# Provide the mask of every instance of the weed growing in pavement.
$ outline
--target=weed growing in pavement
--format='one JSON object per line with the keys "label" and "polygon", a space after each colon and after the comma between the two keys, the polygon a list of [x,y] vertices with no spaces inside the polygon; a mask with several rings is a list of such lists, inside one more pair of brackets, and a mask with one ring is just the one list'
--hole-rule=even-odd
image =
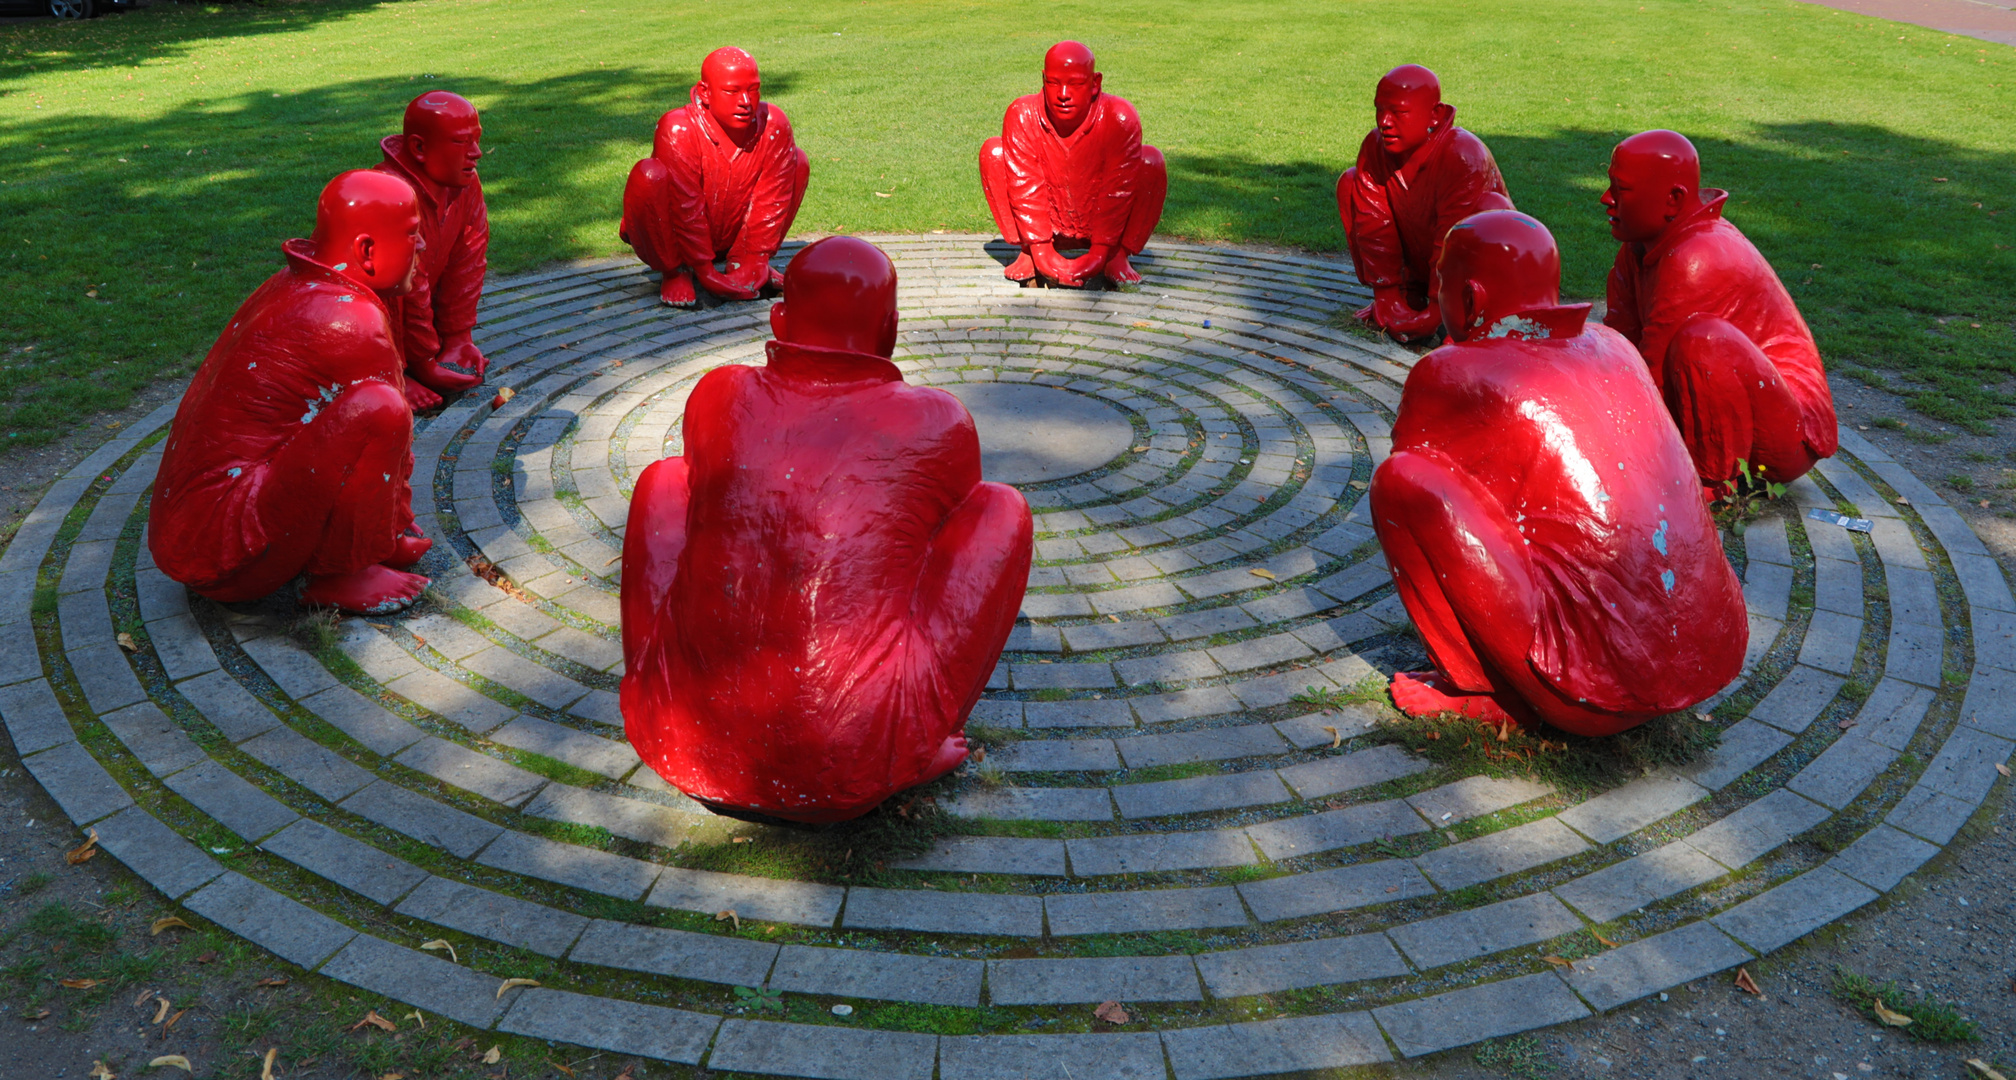
{"label": "weed growing in pavement", "polygon": [[1391,705],[1391,700],[1388,691],[1388,682],[1384,676],[1372,675],[1349,687],[1341,688],[1324,688],[1309,686],[1303,691],[1292,696],[1291,700],[1330,709],[1337,709],[1355,705],[1376,704]]}
{"label": "weed growing in pavement", "polygon": [[335,648],[337,641],[337,628],[341,618],[340,612],[332,608],[310,608],[292,623],[287,630],[287,635],[309,653],[317,653]]}
{"label": "weed growing in pavement", "polygon": [[14,889],[21,895],[30,895],[46,887],[55,880],[53,875],[47,872],[37,871],[24,876]]}
{"label": "weed growing in pavement", "polygon": [[1556,1067],[1539,1041],[1531,1035],[1487,1042],[1476,1052],[1475,1059],[1480,1066],[1494,1069],[1520,1080],[1540,1080],[1553,1074]]}
{"label": "weed growing in pavement", "polygon": [[1890,1012],[1909,1017],[1911,1022],[1902,1029],[1907,1035],[1924,1042],[1964,1042],[1978,1039],[1978,1023],[1964,1017],[1952,1006],[1928,995],[1908,996],[1893,980],[1879,985],[1868,978],[1845,967],[1837,965],[1830,991],[1836,998],[1850,1004],[1873,1020],[1881,1021],[1876,1011],[1878,1002]]}
{"label": "weed growing in pavement", "polygon": [[1453,713],[1427,718],[1403,716],[1377,724],[1366,736],[1374,741],[1402,745],[1464,775],[1533,776],[1575,794],[1606,788],[1660,769],[1688,765],[1720,743],[1720,730],[1693,712],[1683,711],[1659,716],[1625,732],[1605,737],[1580,737],[1548,727],[1485,724]]}

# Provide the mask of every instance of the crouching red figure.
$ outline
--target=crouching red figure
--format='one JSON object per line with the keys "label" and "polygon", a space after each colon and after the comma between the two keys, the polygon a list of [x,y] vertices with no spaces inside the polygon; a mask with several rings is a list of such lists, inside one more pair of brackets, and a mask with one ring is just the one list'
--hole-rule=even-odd
{"label": "crouching red figure", "polygon": [[998,659],[1022,602],[1032,556],[1032,520],[1024,497],[1007,485],[981,482],[979,443],[972,419],[957,399],[941,390],[906,385],[891,360],[897,325],[895,268],[880,250],[859,239],[835,236],[806,247],[786,270],[765,366],[728,365],[708,373],[693,390],[684,413],[684,455],[655,462],[639,476],[627,524],[621,604],[626,668],[620,698],[628,737],[644,761],[680,790],[723,811],[819,824],[861,816],[895,792],[945,774],[966,759],[963,724]]}
{"label": "crouching red figure", "polygon": [[308,575],[301,602],[369,615],[404,609],[419,596],[429,579],[405,571],[424,556],[431,542],[415,534],[410,506],[412,423],[394,320],[383,299],[409,290],[424,242],[415,191],[399,177],[362,170],[339,174],[321,192],[313,238],[283,244],[287,266],[267,280],[235,313],[187,389],[173,422],[152,495],[148,532],[150,550],[162,572],[208,598],[226,602],[256,599]]}
{"label": "crouching red figure", "polygon": [[1635,349],[1616,331],[1584,324],[1589,305],[1558,305],[1559,257],[1553,238],[1537,220],[1514,211],[1493,211],[1467,218],[1447,234],[1439,267],[1440,307],[1451,342],[1422,359],[1405,382],[1389,458],[1376,469],[1369,494],[1374,523],[1401,597],[1438,671],[1395,676],[1395,704],[1416,716],[1453,710],[1483,720],[1539,720],[1580,735],[1611,735],[1712,696],[1738,674],[1748,637],[1744,602],[1682,444]]}

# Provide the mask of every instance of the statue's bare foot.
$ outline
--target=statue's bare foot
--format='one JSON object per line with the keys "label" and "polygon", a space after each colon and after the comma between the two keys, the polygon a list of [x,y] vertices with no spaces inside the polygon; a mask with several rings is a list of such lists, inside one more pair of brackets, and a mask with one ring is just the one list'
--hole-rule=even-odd
{"label": "statue's bare foot", "polygon": [[404,396],[414,412],[423,412],[440,406],[444,402],[442,397],[430,389],[409,377],[404,382]]}
{"label": "statue's bare foot", "polygon": [[661,285],[660,295],[661,303],[667,306],[679,308],[694,308],[698,302],[693,279],[688,272],[682,270],[666,274]]}
{"label": "statue's bare foot", "polygon": [[472,372],[464,372],[442,365],[437,358],[409,363],[407,370],[407,379],[409,387],[416,383],[441,395],[463,391],[478,385],[483,381],[483,376]]}
{"label": "statue's bare foot", "polygon": [[1356,320],[1376,327],[1374,316],[1374,305],[1369,304],[1354,312],[1352,317]]}
{"label": "statue's bare foot", "polygon": [[398,538],[394,554],[383,561],[384,565],[403,570],[417,564],[431,548],[433,541],[423,536],[407,534]]}
{"label": "statue's bare foot", "polygon": [[364,615],[385,615],[404,610],[415,602],[430,582],[427,577],[398,570],[382,564],[374,564],[348,573],[311,576],[301,594],[301,602],[305,605],[337,608],[348,613]]}
{"label": "statue's bare foot", "polygon": [[1131,266],[1128,255],[1125,251],[1119,251],[1107,263],[1104,271],[1106,276],[1114,285],[1123,287],[1134,286],[1142,283],[1142,275]]}
{"label": "statue's bare foot", "polygon": [[1498,724],[1517,722],[1489,694],[1464,691],[1448,684],[1437,671],[1418,673],[1397,673],[1391,682],[1390,691],[1397,707],[1409,716],[1430,717],[1447,713],[1454,713],[1483,722]]}
{"label": "statue's bare foot", "polygon": [[1037,272],[1033,258],[1028,252],[1024,251],[1004,270],[1004,277],[1012,281],[1025,282],[1034,278]]}
{"label": "statue's bare foot", "polygon": [[768,287],[772,290],[781,293],[784,283],[783,273],[773,267],[769,271],[769,276]]}
{"label": "statue's bare foot", "polygon": [[940,747],[931,764],[927,769],[924,776],[925,781],[939,777],[955,769],[968,758],[969,748],[965,735],[962,733],[949,736]]}

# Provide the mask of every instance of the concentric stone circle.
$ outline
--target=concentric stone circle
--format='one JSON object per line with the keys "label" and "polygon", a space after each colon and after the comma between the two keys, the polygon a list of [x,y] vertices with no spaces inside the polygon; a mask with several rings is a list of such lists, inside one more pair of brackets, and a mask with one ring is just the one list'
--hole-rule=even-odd
{"label": "concentric stone circle", "polygon": [[[53,488],[0,559],[0,712],[29,771],[107,851],[196,913],[305,968],[474,1026],[732,1071],[825,1077],[1232,1077],[1393,1060],[1585,1016],[1765,954],[1877,898],[1945,845],[1986,797],[2016,740],[2016,604],[1996,564],[1950,506],[1858,436],[1727,546],[1746,583],[1753,638],[1743,677],[1713,702],[1723,742],[1702,762],[1576,801],[1533,781],[1458,777],[1370,737],[1372,711],[1297,701],[1317,688],[1335,696],[1417,657],[1361,503],[1412,355],[1337,327],[1362,296],[1343,267],[1320,259],[1169,243],[1138,259],[1148,284],[1133,294],[1015,288],[983,236],[879,237],[901,272],[906,378],[1006,399],[1029,387],[1082,398],[1108,435],[1020,483],[1037,516],[1038,556],[1023,614],[970,729],[993,752],[947,791],[960,832],[865,887],[797,880],[764,830],[710,817],[640,767],[620,734],[616,593],[628,492],[639,469],[678,448],[684,395],[713,366],[761,360],[767,318],[760,303],[670,313],[634,262],[590,261],[492,283],[479,335],[509,403],[467,397],[418,428],[415,508],[437,547],[426,609],[397,619],[342,621],[332,649],[304,652],[280,603],[227,609],[193,598],[154,569],[144,547],[144,509],[170,407],[108,444]],[[1874,520],[1866,537],[1802,516],[1807,508],[1845,509]],[[1121,1030],[1091,1022],[1091,1004],[1124,1001],[1138,1020]],[[776,1020],[733,987],[783,991],[787,1013]],[[543,986],[497,994],[502,979],[536,967]],[[458,944],[454,961],[416,948],[437,936]]]}

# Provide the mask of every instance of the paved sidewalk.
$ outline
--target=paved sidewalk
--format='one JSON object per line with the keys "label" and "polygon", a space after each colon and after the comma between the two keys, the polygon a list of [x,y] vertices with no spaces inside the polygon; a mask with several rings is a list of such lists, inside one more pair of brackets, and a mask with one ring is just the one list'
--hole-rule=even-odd
{"label": "paved sidewalk", "polygon": [[2000,5],[1967,0],[1803,0],[1807,2],[1864,15],[1908,23],[1932,29],[2007,45],[2016,45],[2016,10]]}

